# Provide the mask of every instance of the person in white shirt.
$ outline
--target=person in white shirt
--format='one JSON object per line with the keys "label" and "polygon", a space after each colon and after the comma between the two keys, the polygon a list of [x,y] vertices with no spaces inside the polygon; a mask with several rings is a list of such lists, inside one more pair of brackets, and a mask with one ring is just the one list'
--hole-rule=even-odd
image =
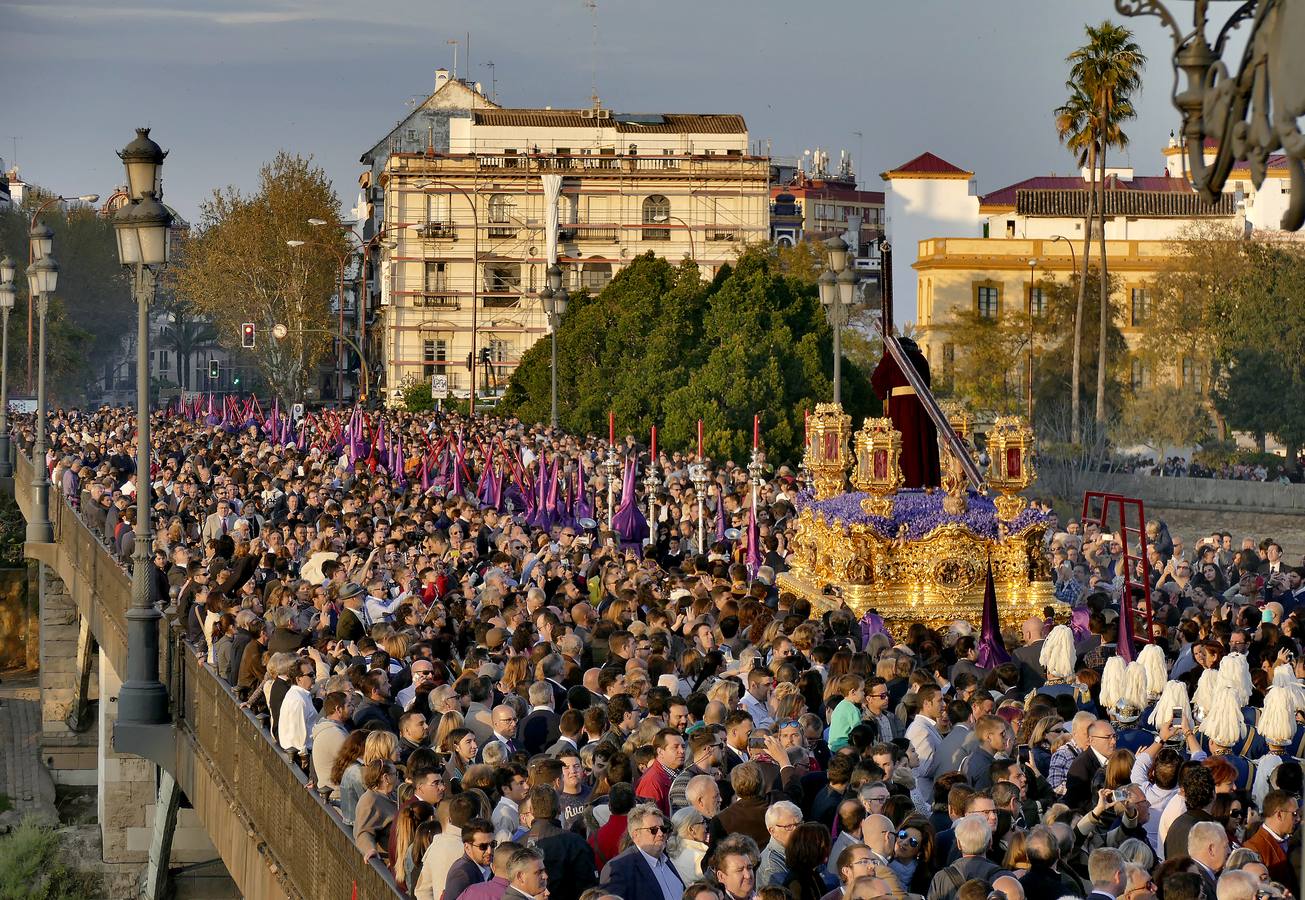
{"label": "person in white shirt", "polygon": [[767,729],[774,725],[774,720],[768,708],[768,700],[774,685],[774,678],[770,671],[764,668],[753,668],[748,675],[748,689],[740,700],[741,707],[752,716],[755,728]]}
{"label": "person in white shirt", "polygon": [[937,727],[937,721],[943,710],[942,692],[936,685],[925,684],[917,692],[917,698],[920,703],[920,711],[907,727],[905,734],[917,756],[918,763],[914,771],[917,786],[911,795],[918,809],[923,810],[931,809],[934,781],[937,774],[938,762],[937,752],[942,740]]}
{"label": "person in white shirt", "polygon": [[518,763],[499,767],[498,775],[501,797],[492,814],[495,840],[501,842],[514,840],[521,826],[519,805],[529,791],[528,775],[526,769]]}
{"label": "person in white shirt", "polygon": [[283,700],[278,717],[278,740],[284,750],[305,755],[311,751],[311,736],[318,715],[309,689],[313,686],[315,678],[313,663],[304,660],[297,662],[292,682]]}
{"label": "person in white shirt", "polygon": [[393,599],[387,598],[384,580],[379,578],[374,578],[367,582],[368,593],[364,604],[368,623],[387,621],[391,618],[395,610],[407,599],[407,595],[403,594]]}

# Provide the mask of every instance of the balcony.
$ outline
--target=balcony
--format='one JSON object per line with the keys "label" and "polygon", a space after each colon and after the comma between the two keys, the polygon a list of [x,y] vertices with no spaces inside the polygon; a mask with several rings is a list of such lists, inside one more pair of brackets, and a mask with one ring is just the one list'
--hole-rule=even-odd
{"label": "balcony", "polygon": [[572,223],[559,227],[559,239],[565,241],[576,241],[602,243],[615,243],[619,241],[620,229],[615,225],[595,225]]}
{"label": "balcony", "polygon": [[416,229],[418,236],[424,239],[445,240],[457,240],[456,230],[451,223],[439,222],[429,222],[420,226]]}
{"label": "balcony", "polygon": [[424,292],[413,296],[413,306],[417,308],[459,309],[461,304],[457,296],[449,293],[437,292]]}
{"label": "balcony", "polygon": [[737,231],[730,229],[710,228],[707,233],[707,241],[733,242],[737,240]]}
{"label": "balcony", "polygon": [[481,295],[482,308],[487,309],[514,309],[519,307],[521,302],[521,297],[517,294],[500,294],[491,292]]}
{"label": "balcony", "polygon": [[519,232],[516,226],[505,223],[491,223],[488,228],[487,233],[488,238],[493,239],[509,239],[516,238]]}

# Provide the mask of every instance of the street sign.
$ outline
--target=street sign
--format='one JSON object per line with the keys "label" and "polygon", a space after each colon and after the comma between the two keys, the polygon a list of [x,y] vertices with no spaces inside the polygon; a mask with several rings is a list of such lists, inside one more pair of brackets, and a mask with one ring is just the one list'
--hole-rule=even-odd
{"label": "street sign", "polygon": [[439,400],[447,399],[449,395],[448,375],[440,374],[436,374],[432,376],[431,387],[432,399]]}

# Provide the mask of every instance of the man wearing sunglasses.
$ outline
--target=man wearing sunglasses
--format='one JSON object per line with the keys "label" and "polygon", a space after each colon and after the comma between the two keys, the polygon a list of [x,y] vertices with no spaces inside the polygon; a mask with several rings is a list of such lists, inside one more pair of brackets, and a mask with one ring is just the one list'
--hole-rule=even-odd
{"label": "man wearing sunglasses", "polygon": [[445,885],[445,896],[457,897],[469,886],[487,881],[493,877],[490,864],[495,842],[493,825],[488,819],[476,818],[466,823],[461,830],[464,853],[450,868]]}
{"label": "man wearing sunglasses", "polygon": [[632,846],[606,864],[600,877],[600,883],[606,890],[626,900],[680,900],[684,891],[684,884],[675,867],[666,854],[665,850],[670,831],[669,823],[654,804],[639,804],[628,813],[627,820]]}

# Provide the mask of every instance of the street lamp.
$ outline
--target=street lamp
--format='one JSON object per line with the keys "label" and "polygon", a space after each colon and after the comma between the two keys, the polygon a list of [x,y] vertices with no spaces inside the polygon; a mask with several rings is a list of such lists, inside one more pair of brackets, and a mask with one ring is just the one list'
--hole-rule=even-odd
{"label": "street lamp", "polygon": [[59,269],[47,245],[43,251],[43,255],[27,268],[29,292],[37,297],[37,311],[39,319],[36,431],[33,452],[33,514],[26,527],[26,541],[34,543],[53,543],[53,531],[48,512],[48,492],[49,488],[46,452],[46,327],[49,296],[56,288]]}
{"label": "street lamp", "polygon": [[548,267],[546,275],[547,283],[539,293],[547,319],[551,334],[551,427],[555,429],[559,428],[558,391],[557,334],[562,317],[566,311],[569,300],[568,294],[562,286],[562,270],[556,262]]}
{"label": "street lamp", "polygon": [[852,267],[848,265],[848,245],[842,238],[835,236],[823,242],[828,254],[830,267],[818,279],[820,301],[825,310],[827,320],[833,332],[833,401],[841,404],[841,328],[846,325],[854,303],[855,289],[859,279]]}
{"label": "street lamp", "polygon": [[160,202],[161,168],[166,153],[148,137],[148,129],[143,129],[119,154],[125,166],[131,202],[117,209],[113,221],[120,264],[129,272],[137,308],[137,359],[136,408],[137,442],[135,458],[137,510],[132,568],[131,606],[126,615],[128,631],[127,673],[118,697],[118,720],[114,746],[155,760],[158,756],[158,732],[143,732],[140,743],[133,740],[135,726],[159,726],[169,721],[168,694],[159,677],[159,620],[162,614],[151,599],[150,586],[153,579],[150,462],[150,306],[156,295],[158,271],[169,262],[172,213]]}
{"label": "street lamp", "polygon": [[[94,203],[99,199],[99,195],[94,193],[72,196],[57,196],[47,199],[36,208],[29,221],[29,265],[39,259],[41,254],[51,253],[53,232],[40,222],[40,216],[49,207],[58,203],[73,200],[88,203]],[[27,367],[26,386],[29,393],[32,387],[32,345],[33,333],[32,329],[33,311],[32,305],[34,298],[29,290],[27,325]]]}
{"label": "street lamp", "polygon": [[1034,364],[1033,360],[1034,348],[1034,288],[1035,270],[1039,261],[1036,257],[1028,259],[1029,273],[1028,306],[1029,325],[1028,336],[1028,349],[1026,363],[1026,391],[1027,395],[1026,404],[1027,408],[1026,415],[1031,427],[1033,416],[1033,380]]}
{"label": "street lamp", "polygon": [[[308,244],[324,248],[334,253],[338,264],[337,293],[338,321],[338,340],[335,360],[336,366],[336,401],[343,405],[343,386],[345,362],[345,336],[344,332],[345,320],[344,277],[347,258],[345,254],[327,244],[314,241],[286,240],[286,245],[293,248],[298,248]],[[326,220],[316,219],[308,219],[309,224],[326,224]]]}
{"label": "street lamp", "polygon": [[0,348],[0,418],[0,477],[10,477],[14,473],[9,458],[10,443],[7,413],[8,396],[7,391],[8,325],[10,313],[15,304],[16,294],[14,280],[16,269],[14,261],[6,255],[0,262]]}

